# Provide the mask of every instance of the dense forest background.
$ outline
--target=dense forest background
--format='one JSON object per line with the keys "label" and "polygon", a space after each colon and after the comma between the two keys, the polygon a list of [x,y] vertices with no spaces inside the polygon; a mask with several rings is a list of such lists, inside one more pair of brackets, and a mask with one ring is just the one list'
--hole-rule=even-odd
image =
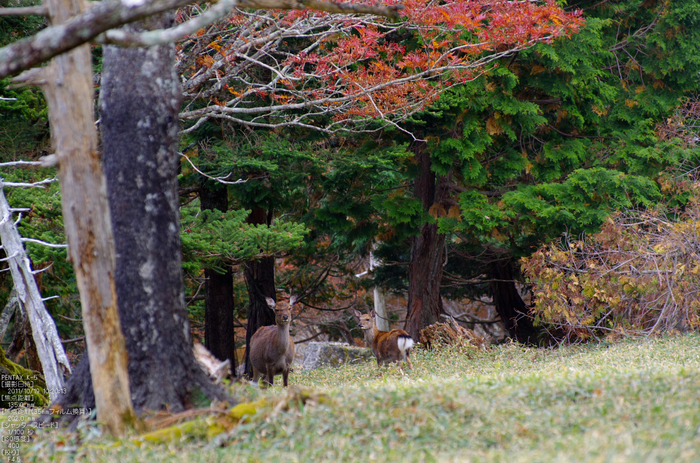
{"label": "dense forest background", "polygon": [[[497,318],[509,337],[530,344],[603,338],[615,334],[697,330],[699,323],[697,234],[698,94],[700,87],[700,5],[694,0],[614,0],[568,2],[566,10],[581,10],[585,22],[576,34],[501,57],[487,73],[446,89],[432,105],[392,126],[379,125],[356,131],[335,131],[331,115],[318,114],[301,124],[287,124],[292,110],[286,116],[246,114],[230,117],[205,110],[245,93],[252,82],[269,79],[263,68],[244,70],[201,86],[191,85],[219,60],[232,23],[223,21],[178,44],[178,72],[185,83],[179,179],[186,300],[193,333],[217,355],[240,364],[245,354],[246,324],[253,316],[257,325],[273,323],[263,297],[300,295],[302,304],[296,338],[347,340],[361,337],[351,310],[373,307],[371,288],[380,287],[388,294],[393,322],[415,336],[430,317],[413,310],[417,299],[436,313],[450,312],[471,326]],[[32,88],[10,89],[5,79],[0,84],[0,162],[36,160],[51,153],[46,104],[40,91]],[[26,243],[40,288],[53,317],[68,350],[75,359],[83,350],[80,300],[67,250]],[[9,188],[5,192],[12,207],[29,208],[17,226],[24,237],[64,244],[59,186],[55,183],[43,188]],[[17,314],[2,341],[9,358],[35,366],[27,324]],[[44,28],[43,18],[2,16],[0,20],[0,46]],[[54,169],[11,167],[1,171],[6,182],[32,182],[56,176]],[[96,99],[101,87],[102,46],[93,46]],[[0,307],[6,303],[14,286],[8,271],[0,274]],[[370,253],[383,264],[359,278],[367,268]],[[305,44],[289,42],[284,45],[298,51]]]}

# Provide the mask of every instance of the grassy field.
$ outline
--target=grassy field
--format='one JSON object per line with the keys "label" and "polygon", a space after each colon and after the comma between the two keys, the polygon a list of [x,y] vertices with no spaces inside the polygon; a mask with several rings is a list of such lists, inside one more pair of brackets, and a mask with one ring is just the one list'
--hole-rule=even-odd
{"label": "grassy field", "polygon": [[[231,392],[240,401],[268,400],[272,404],[229,432],[210,438],[186,436],[166,444],[139,446],[131,440],[113,442],[100,437],[93,426],[85,426],[77,433],[42,433],[35,442],[21,447],[22,461],[98,461],[121,462],[139,461],[200,462],[237,461],[272,462],[371,461],[502,462],[700,462],[700,335],[629,341],[606,345],[576,346],[546,350],[507,345],[470,353],[447,350],[436,352],[417,351],[413,357],[414,369],[403,372],[395,366],[379,372],[375,363],[292,373],[289,392],[276,387],[268,391],[237,384]],[[304,394],[312,396],[302,405],[296,398]]]}

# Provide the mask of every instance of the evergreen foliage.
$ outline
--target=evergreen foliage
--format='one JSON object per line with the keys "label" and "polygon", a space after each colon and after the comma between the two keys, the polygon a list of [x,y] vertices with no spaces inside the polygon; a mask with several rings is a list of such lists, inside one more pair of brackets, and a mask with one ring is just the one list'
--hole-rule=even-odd
{"label": "evergreen foliage", "polygon": [[[46,105],[41,91],[34,87],[25,87],[17,89],[8,88],[11,79],[0,79],[0,162],[35,156],[36,152],[45,149],[48,143],[49,133]],[[28,16],[0,16],[0,47],[33,34],[45,26],[46,19],[40,16],[30,15]],[[19,0],[14,6],[20,7],[33,5],[31,1]]]}
{"label": "evergreen foliage", "polygon": [[[349,292],[332,286],[327,280],[328,276],[352,275],[358,257],[365,256],[373,239],[393,230],[378,212],[386,207],[401,207],[389,199],[406,176],[400,167],[411,156],[402,145],[377,151],[374,142],[359,146],[347,140],[319,140],[314,133],[274,134],[252,133],[242,142],[230,139],[220,132],[220,140],[208,139],[209,143],[200,143],[195,157],[199,168],[213,177],[224,178],[228,181],[246,180],[232,185],[215,184],[214,180],[206,180],[210,187],[228,189],[231,212],[195,212],[196,202],[183,208],[183,248],[189,274],[197,274],[197,267],[222,269],[226,266],[266,255],[283,256],[290,265],[279,269],[278,286],[299,293],[309,291],[309,302],[318,303],[327,302],[335,297],[351,297]],[[271,211],[275,218],[270,227],[245,223],[249,213],[253,207]],[[185,166],[180,183],[186,187],[202,181],[202,177]],[[212,124],[205,124],[197,134],[217,134]]]}
{"label": "evergreen foliage", "polygon": [[223,273],[226,267],[265,256],[273,256],[278,253],[285,252],[298,246],[307,231],[303,225],[294,223],[276,222],[269,227],[264,225],[255,225],[244,223],[250,211],[244,210],[237,210],[225,212],[215,211],[200,211],[192,207],[181,209],[183,229],[182,242],[184,259],[183,264],[186,270],[194,271],[198,268],[210,268]]}
{"label": "evergreen foliage", "polygon": [[[700,3],[687,0],[666,1],[578,2],[575,6],[582,9],[587,23],[573,39],[539,45],[502,62],[496,71],[446,93],[430,110],[413,119],[427,141],[434,172],[445,177],[451,174],[453,207],[443,205],[430,210],[441,231],[452,237],[447,243],[452,251],[446,267],[448,278],[460,281],[484,274],[490,261],[506,259],[515,260],[567,231],[572,235],[595,232],[613,210],[652,206],[663,200],[661,184],[673,182],[679,164],[697,164],[699,152],[670,141],[659,142],[658,128],[679,104],[679,99],[698,91],[700,65]],[[388,208],[386,213],[397,225],[414,216],[408,209],[401,217]],[[409,190],[398,203],[411,201]],[[445,288],[453,297],[462,293]]]}

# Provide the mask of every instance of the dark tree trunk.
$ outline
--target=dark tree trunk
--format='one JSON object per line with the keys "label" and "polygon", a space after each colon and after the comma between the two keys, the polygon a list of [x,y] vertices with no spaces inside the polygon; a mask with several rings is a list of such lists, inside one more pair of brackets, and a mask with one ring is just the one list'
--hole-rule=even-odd
{"label": "dark tree trunk", "polygon": [[[266,297],[276,299],[274,257],[265,257],[245,264],[245,277],[249,298],[248,318],[246,334],[245,369],[245,377],[253,378],[252,364],[249,360],[249,352],[250,340],[253,335],[260,327],[275,324],[275,313],[267,306]],[[253,224],[271,224],[272,215],[261,208],[254,208],[246,222]]]}
{"label": "dark tree trunk", "polygon": [[[236,352],[233,317],[234,308],[233,285],[233,272],[229,269],[223,274],[207,268],[204,273],[205,277],[205,346],[214,356],[223,361],[229,359],[232,371],[235,376],[236,366]],[[225,212],[228,208],[228,193],[226,188],[220,188],[216,189],[210,188],[205,184],[200,195],[201,206],[202,210],[213,209]]]}
{"label": "dark tree trunk", "polygon": [[24,348],[26,329],[26,318],[22,310],[18,308],[15,317],[15,321],[13,329],[13,334],[11,342],[6,352],[6,357],[15,363],[19,363],[18,360],[20,355]]}
{"label": "dark tree trunk", "polygon": [[[119,314],[127,346],[131,397],[136,411],[168,409],[172,413],[197,405],[198,398],[229,400],[224,391],[213,384],[194,359],[190,337],[181,266],[179,199],[177,187],[177,166],[178,117],[181,95],[178,77],[175,71],[175,46],[166,45],[147,48],[123,48],[108,46],[104,48],[102,83],[100,99],[103,158],[117,254],[115,276]],[[83,377],[89,369],[84,366],[78,367],[67,386],[68,392],[58,403],[90,407],[95,405],[84,402],[92,397],[91,382]],[[152,27],[166,26],[162,21]]]}
{"label": "dark tree trunk", "polygon": [[34,340],[30,323],[23,308],[17,307],[15,314],[15,324],[13,332],[13,338],[9,347],[6,353],[7,358],[17,363],[22,353],[24,353],[25,360],[27,368],[31,370],[41,372],[43,369],[39,358]]}
{"label": "dark tree trunk", "polygon": [[427,224],[422,227],[420,235],[413,239],[411,250],[411,260],[409,266],[409,282],[408,311],[405,329],[415,340],[419,339],[421,330],[439,320],[439,316],[443,311],[440,293],[440,283],[443,271],[442,269],[444,244],[445,236],[437,233],[437,225]]}
{"label": "dark tree trunk", "polygon": [[513,263],[509,260],[501,260],[490,263],[490,276],[492,280],[490,284],[494,305],[510,337],[524,344],[536,344],[539,333],[534,326],[528,308],[522,299],[515,285]]}
{"label": "dark tree trunk", "polygon": [[[408,311],[405,329],[415,340],[419,339],[421,330],[439,320],[439,316],[443,311],[440,293],[440,287],[443,271],[445,236],[439,233],[437,223],[425,223],[421,228],[419,235],[413,238],[411,246],[411,254],[409,268],[409,280]],[[419,165],[420,173],[414,184],[414,195],[421,200],[425,211],[430,211],[432,215],[439,216],[444,210],[443,201],[447,198],[448,192],[446,178],[438,176],[432,171],[430,155],[423,145],[416,150],[416,159]]]}

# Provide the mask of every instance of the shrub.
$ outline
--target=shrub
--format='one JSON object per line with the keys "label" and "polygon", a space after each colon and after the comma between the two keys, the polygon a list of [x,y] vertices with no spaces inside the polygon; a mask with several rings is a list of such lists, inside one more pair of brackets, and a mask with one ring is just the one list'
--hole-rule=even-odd
{"label": "shrub", "polygon": [[607,335],[631,334],[646,335],[662,332],[683,332],[696,329],[700,326],[700,199],[697,185],[691,199],[683,212],[671,217],[651,211],[618,213],[608,219],[597,234],[574,241],[567,235],[561,242],[544,246],[533,255],[522,260],[524,272],[534,286],[535,301],[533,309],[537,322],[552,325],[558,335],[569,340],[596,338]]}

